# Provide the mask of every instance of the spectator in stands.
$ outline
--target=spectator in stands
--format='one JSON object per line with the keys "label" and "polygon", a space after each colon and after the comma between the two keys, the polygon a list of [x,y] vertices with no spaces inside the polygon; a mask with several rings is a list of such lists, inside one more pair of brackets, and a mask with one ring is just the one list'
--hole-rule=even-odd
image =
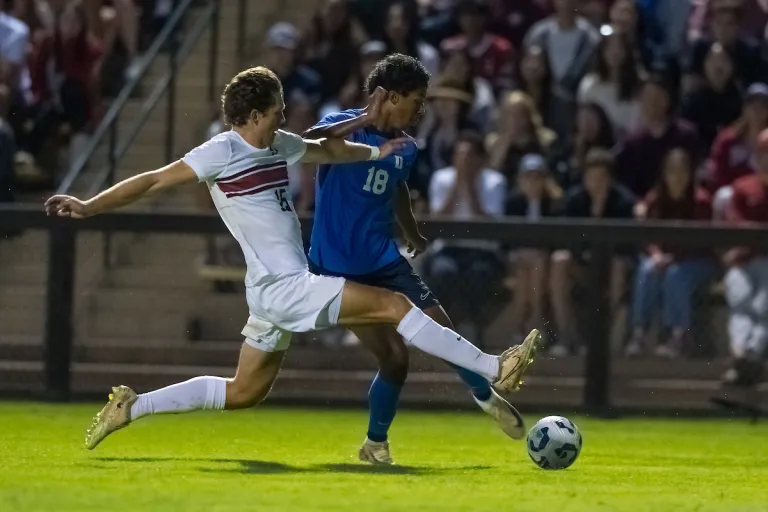
{"label": "spectator in stands", "polygon": [[611,30],[619,33],[626,37],[638,61],[646,68],[650,68],[656,59],[649,37],[646,33],[637,5],[634,0],[615,0],[610,10],[609,17],[611,25]]}
{"label": "spectator in stands", "polygon": [[517,2],[509,2],[505,0],[496,0],[491,2],[492,17],[491,26],[492,31],[506,37],[512,44],[515,49],[522,48],[525,35],[533,25],[551,14],[552,10],[550,0],[532,0]]}
{"label": "spectator in stands", "polygon": [[741,28],[745,33],[759,41],[765,41],[768,21],[768,4],[763,0],[694,0],[689,18],[688,29],[688,39],[693,42],[706,34],[711,21],[713,9],[721,7],[736,7],[741,9]]}
{"label": "spectator in stands", "polygon": [[300,41],[299,31],[292,24],[285,22],[278,22],[270,27],[266,34],[266,51],[264,55],[264,65],[276,73],[282,82],[284,94],[286,102],[290,102],[296,95],[304,96],[314,105],[318,105],[321,99],[321,80],[319,75],[311,68],[299,62],[298,52]]}
{"label": "spectator in stands", "polygon": [[689,0],[638,0],[636,4],[640,11],[642,24],[648,29],[643,32],[649,33],[654,49],[654,53],[661,58],[675,58],[682,53],[686,45],[686,34],[693,1]]}
{"label": "spectator in stands", "polygon": [[[564,210],[566,216],[574,218],[632,218],[635,200],[625,188],[615,183],[613,178],[614,160],[609,151],[594,148],[587,156],[585,161],[583,185],[570,190],[566,196]],[[551,259],[549,291],[555,322],[556,342],[551,348],[551,355],[561,356],[583,349],[583,341],[576,318],[574,296],[574,288],[577,283],[583,283],[586,278],[586,264],[589,260],[590,254],[581,248],[573,248],[554,251]],[[615,311],[624,292],[627,268],[627,262],[618,256],[612,263],[610,271],[610,290],[609,299],[611,311]]]}
{"label": "spectator in stands", "polygon": [[16,151],[14,134],[7,120],[9,110],[10,98],[10,88],[0,82],[0,203],[13,201],[14,197],[15,187],[14,181],[15,177],[15,166],[14,159]]}
{"label": "spectator in stands", "polygon": [[713,42],[720,43],[731,55],[735,64],[735,75],[744,85],[749,85],[755,82],[763,82],[768,81],[768,65],[762,57],[760,44],[753,38],[741,31],[742,13],[741,7],[732,3],[722,3],[716,2],[712,4],[711,34],[705,34],[692,41],[690,50],[686,64],[686,88],[690,90],[703,82],[704,60]]}
{"label": "spectator in stands", "polygon": [[552,158],[554,175],[558,183],[562,188],[567,190],[582,183],[582,172],[587,155],[591,149],[600,148],[606,150],[612,149],[615,144],[614,130],[604,110],[595,103],[584,103],[578,106],[575,121],[575,130],[568,143],[560,147],[560,151]]}
{"label": "spectator in stands", "polygon": [[742,95],[739,87],[735,80],[733,62],[727,51],[718,43],[713,43],[704,62],[704,82],[702,86],[687,94],[683,99],[681,111],[681,117],[689,121],[695,125],[702,144],[706,149],[711,147],[719,131],[735,122],[741,114],[742,106]]}
{"label": "spectator in stands", "polygon": [[615,31],[607,26],[596,53],[593,71],[582,80],[578,92],[578,101],[595,103],[601,106],[610,119],[613,126],[620,134],[627,134],[639,121],[639,104],[636,98],[640,85],[640,69],[630,42],[626,35]]}
{"label": "spectator in stands", "polygon": [[386,45],[386,53],[402,53],[416,58],[422,63],[432,76],[436,76],[440,68],[440,60],[438,51],[431,45],[420,39],[419,35],[420,19],[418,13],[418,6],[414,0],[397,0],[390,4],[387,13],[387,17],[384,28],[384,41]]}
{"label": "spectator in stands", "polygon": [[569,122],[573,103],[569,97],[562,98],[553,87],[551,70],[547,54],[542,47],[535,45],[524,46],[516,73],[516,89],[525,93],[530,96],[541,115],[544,125],[550,128],[559,127]]}
{"label": "spectator in stands", "polygon": [[27,65],[27,53],[30,42],[30,30],[24,22],[0,10],[0,59],[5,69],[4,73],[7,85],[15,91],[25,92],[29,88],[26,75]]}
{"label": "spectator in stands", "polygon": [[[498,242],[490,240],[451,240],[436,240],[433,246],[434,254],[427,266],[431,284],[437,295],[447,301],[446,306],[457,325],[469,323],[476,328],[483,321],[481,317],[489,302],[499,290],[504,272],[504,266]],[[438,170],[433,174],[429,187],[430,213],[457,219],[478,219],[503,216],[507,193],[507,181],[502,174],[485,166],[486,156],[482,136],[475,132],[462,132],[455,141],[451,166]]]}
{"label": "spectator in stands", "polygon": [[557,138],[554,132],[545,127],[538,111],[530,96],[520,91],[515,91],[502,98],[500,108],[500,114],[497,120],[497,130],[487,136],[487,145],[490,156],[490,167],[499,171],[507,178],[508,183],[514,184],[516,180],[515,176],[518,169],[521,158],[528,153],[538,153],[550,157],[553,152]]}
{"label": "spectator in stands", "polygon": [[720,189],[729,185],[738,178],[753,173],[753,159],[754,149],[760,133],[768,127],[768,85],[760,83],[754,83],[745,92],[741,118],[731,126],[721,131],[715,140],[707,163],[708,183],[710,190],[716,192]]}
{"label": "spectator in stands", "polygon": [[686,149],[697,159],[702,150],[694,128],[688,123],[674,117],[675,91],[668,78],[658,74],[652,74],[645,81],[640,93],[640,121],[637,127],[620,148],[617,157],[617,179],[626,186],[638,197],[644,197],[657,182],[664,156],[673,148],[680,147]]}
{"label": "spectator in stands", "polygon": [[577,15],[577,5],[575,0],[554,0],[555,15],[540,21],[531,28],[525,39],[525,45],[538,45],[546,50],[551,68],[554,86],[561,88],[571,96],[575,96],[578,86],[587,71],[599,41],[599,33],[588,21]]}
{"label": "spectator in stands", "polygon": [[357,68],[358,63],[359,47],[369,39],[361,24],[349,13],[347,0],[325,0],[313,19],[306,40],[304,56],[309,64],[322,78],[321,84],[323,100],[336,97],[341,89],[347,82],[350,76]]}
{"label": "spectator in stands", "polygon": [[34,96],[35,126],[27,138],[24,149],[38,158],[45,147],[44,143],[54,138],[63,126],[69,134],[85,133],[90,127],[99,99],[99,87],[98,76],[103,50],[101,42],[94,33],[82,4],[76,2],[65,5],[54,4],[54,14],[56,21],[53,32],[47,34],[36,47],[30,65],[31,89]]}
{"label": "spectator in stands", "polygon": [[[738,247],[725,252],[724,262],[728,269],[724,282],[726,299],[730,308],[728,328],[733,365],[724,376],[725,383],[749,387],[757,383],[763,371],[763,361],[768,347],[768,257],[747,247]],[[753,223],[768,224],[768,130],[764,130],[758,137],[755,154],[755,173],[738,179],[733,183],[733,193],[728,220],[737,225]]]}
{"label": "spectator in stands", "polygon": [[438,78],[441,81],[449,81],[460,85],[462,90],[473,96],[473,103],[468,117],[480,130],[484,131],[489,127],[492,110],[495,106],[495,99],[491,83],[479,76],[473,75],[473,60],[466,49],[450,52],[443,55],[443,68]]}
{"label": "spectator in stands", "polygon": [[[519,248],[510,253],[514,283],[514,291],[512,303],[512,324],[514,333],[526,332],[536,325],[545,325],[544,317],[548,286],[549,254],[544,250],[536,248]],[[531,222],[536,222],[543,218],[556,215],[559,210],[559,203],[562,198],[562,191],[556,184],[548,169],[546,160],[541,154],[528,154],[521,159],[517,175],[517,186],[507,200],[506,212],[507,216],[521,217]]]}
{"label": "spectator in stands", "polygon": [[349,78],[336,97],[328,100],[320,108],[319,117],[321,118],[328,114],[344,110],[364,107],[368,102],[368,98],[365,92],[365,82],[376,63],[386,55],[386,45],[382,41],[372,40],[361,45],[357,69],[353,70]]}
{"label": "spectator in stands", "polygon": [[431,181],[430,177],[434,170],[449,167],[453,157],[455,145],[460,132],[467,130],[472,130],[476,128],[469,117],[474,98],[462,88],[460,84],[446,80],[440,80],[429,90],[428,95],[429,100],[424,118],[419,126],[416,139],[420,149],[418,179],[412,183],[417,190],[426,196],[426,188]]}
{"label": "spectator in stands", "polygon": [[592,24],[592,26],[598,29],[605,24],[606,20],[607,20],[609,7],[611,0],[580,0],[579,10],[580,14]]}
{"label": "spectator in stands", "polygon": [[496,92],[512,89],[513,59],[513,50],[509,41],[488,31],[489,13],[487,4],[481,0],[460,0],[456,10],[461,33],[445,40],[441,43],[441,51],[448,52],[467,50],[474,60],[475,74],[484,78],[490,82]]}
{"label": "spectator in stands", "polygon": [[[692,348],[691,331],[694,293],[714,277],[716,268],[713,256],[709,251],[684,250],[651,244],[642,258],[636,275],[632,305],[632,317],[633,333],[626,350],[628,356],[642,355],[649,345],[656,345],[656,355],[663,357],[675,357]],[[708,221],[712,219],[712,208],[710,196],[705,190],[696,185],[692,157],[685,149],[675,148],[666,155],[660,180],[636,210],[644,219],[674,219]],[[650,343],[649,331],[655,312],[659,307],[662,311],[662,321],[667,337],[663,343]]]}

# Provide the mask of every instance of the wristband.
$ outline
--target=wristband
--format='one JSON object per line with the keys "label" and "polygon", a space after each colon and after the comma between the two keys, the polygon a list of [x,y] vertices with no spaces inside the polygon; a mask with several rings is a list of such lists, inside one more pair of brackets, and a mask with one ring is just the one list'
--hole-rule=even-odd
{"label": "wristband", "polygon": [[375,146],[371,146],[371,153],[369,159],[370,160],[377,160],[379,157],[381,153],[379,147]]}

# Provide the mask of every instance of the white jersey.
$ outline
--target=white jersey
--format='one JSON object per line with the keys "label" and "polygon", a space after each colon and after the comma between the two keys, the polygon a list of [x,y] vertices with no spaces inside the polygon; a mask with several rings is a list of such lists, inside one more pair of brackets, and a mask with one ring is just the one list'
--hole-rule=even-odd
{"label": "white jersey", "polygon": [[235,131],[231,130],[218,135],[186,154],[181,160],[193,169],[201,181],[208,185],[214,204],[227,227],[242,248],[247,265],[246,287],[272,281],[276,276],[307,271],[307,262],[303,245],[299,220],[294,210],[289,190],[287,167],[299,161],[306,151],[306,144],[300,136],[279,129],[271,147],[262,149],[254,147]]}

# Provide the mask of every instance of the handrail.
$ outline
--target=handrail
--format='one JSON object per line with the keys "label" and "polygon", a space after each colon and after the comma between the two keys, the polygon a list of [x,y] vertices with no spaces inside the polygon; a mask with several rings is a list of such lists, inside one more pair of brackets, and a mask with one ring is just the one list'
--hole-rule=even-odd
{"label": "handrail", "polygon": [[[594,414],[611,410],[609,388],[611,372],[609,333],[608,271],[615,249],[626,244],[642,246],[650,242],[669,243],[679,247],[713,248],[746,245],[762,251],[768,250],[768,239],[765,227],[758,225],[738,227],[715,223],[577,219],[544,219],[534,223],[521,218],[509,218],[490,221],[454,221],[443,218],[423,219],[422,232],[430,238],[470,238],[493,239],[535,247],[567,247],[573,244],[590,249],[591,255],[588,265],[587,315],[585,325],[588,343],[585,364],[584,406]],[[47,229],[49,234],[48,284],[45,345],[46,388],[50,397],[69,397],[70,364],[72,353],[77,238],[81,231],[212,234],[223,232],[226,228],[216,214],[146,213],[109,213],[79,221],[56,217],[47,217],[40,207],[0,204],[0,226],[11,229]],[[311,218],[302,218],[302,228],[305,232],[311,229]]]}
{"label": "handrail", "polygon": [[90,138],[87,146],[68,171],[57,190],[58,194],[67,194],[81,174],[103,140],[117,122],[120,114],[133,93],[145,76],[149,68],[155,61],[164,45],[169,41],[195,0],[184,0],[173,12],[163,28],[141,59],[137,73],[133,76],[129,80],[112,103],[106,114]]}
{"label": "handrail", "polygon": [[119,143],[112,154],[110,162],[99,170],[88,192],[88,196],[93,196],[102,190],[107,183],[116,166],[128,150],[148,118],[161,98],[171,86],[172,76],[179,65],[185,61],[198,39],[207,28],[211,17],[216,15],[217,6],[215,2],[211,2],[206,9],[202,11],[196,24],[188,32],[179,50],[171,58],[174,62],[166,73],[158,81],[140,108],[139,115],[127,130],[127,135]]}

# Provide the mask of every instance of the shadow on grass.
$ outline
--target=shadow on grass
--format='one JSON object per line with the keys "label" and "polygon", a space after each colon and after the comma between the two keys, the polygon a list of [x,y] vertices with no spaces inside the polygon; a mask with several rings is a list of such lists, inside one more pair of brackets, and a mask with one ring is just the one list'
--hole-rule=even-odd
{"label": "shadow on grass", "polygon": [[141,463],[180,462],[203,462],[223,464],[236,464],[240,467],[210,467],[200,468],[200,472],[235,473],[256,474],[260,475],[306,473],[337,473],[400,475],[423,476],[437,475],[460,472],[492,470],[492,466],[463,466],[443,468],[423,466],[376,466],[359,463],[316,464],[306,467],[300,467],[278,462],[243,459],[180,458],[176,457],[101,457],[93,460],[104,462]]}

